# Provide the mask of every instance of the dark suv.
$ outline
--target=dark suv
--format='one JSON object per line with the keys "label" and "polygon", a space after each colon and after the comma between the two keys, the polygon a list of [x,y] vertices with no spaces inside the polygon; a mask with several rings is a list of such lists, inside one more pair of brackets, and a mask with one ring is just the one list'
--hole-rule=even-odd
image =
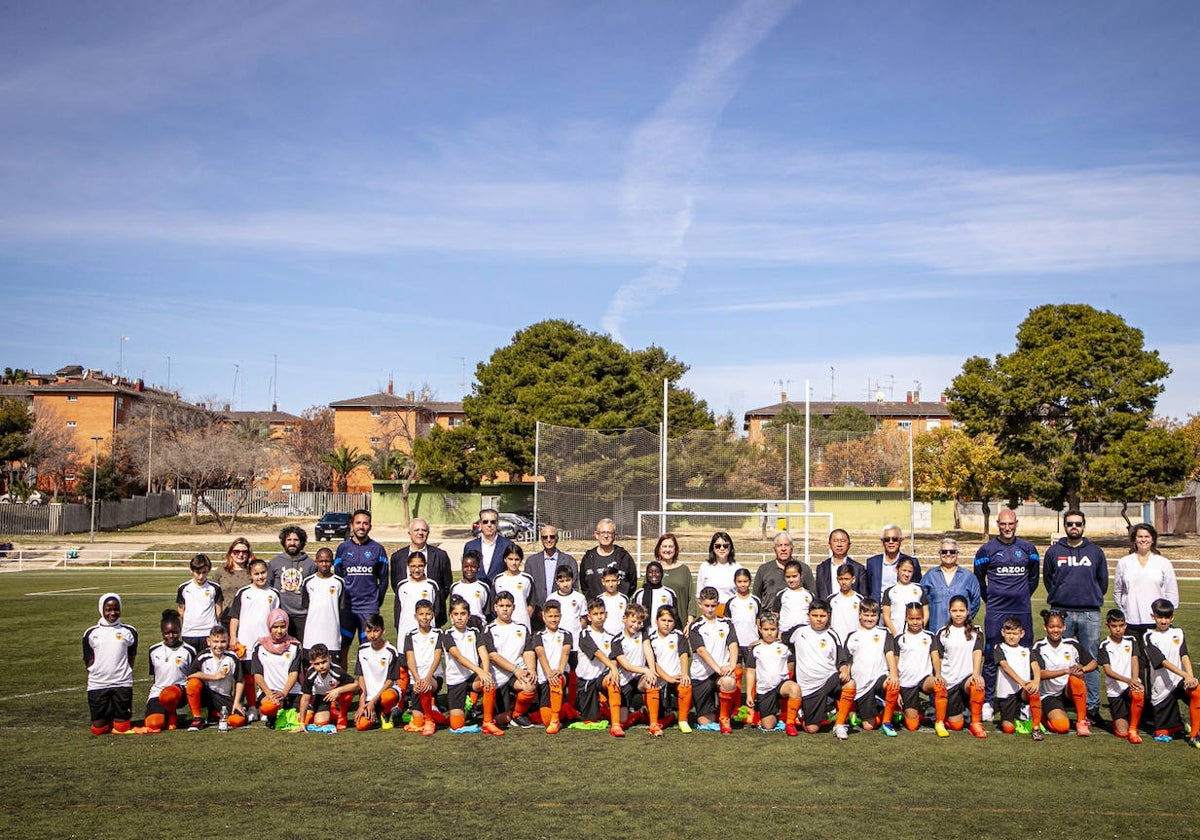
{"label": "dark suv", "polygon": [[350,529],[351,517],[350,513],[326,512],[315,525],[315,539],[320,540],[330,540],[335,537],[341,539],[348,537]]}

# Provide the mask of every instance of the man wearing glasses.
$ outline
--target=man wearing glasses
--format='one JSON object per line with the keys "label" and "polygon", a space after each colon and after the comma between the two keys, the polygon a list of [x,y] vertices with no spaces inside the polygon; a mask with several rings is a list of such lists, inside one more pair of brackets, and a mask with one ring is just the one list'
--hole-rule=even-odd
{"label": "man wearing glasses", "polygon": [[1040,558],[1036,548],[1029,542],[1016,536],[1018,520],[1014,511],[1006,508],[1000,511],[996,519],[999,535],[978,548],[974,560],[974,569],[986,610],[984,629],[986,643],[983,673],[986,685],[986,698],[983,718],[990,720],[997,668],[992,652],[1003,640],[1001,629],[1004,620],[1010,616],[1018,618],[1025,629],[1020,643],[1029,648],[1033,642],[1033,628],[1031,599],[1039,584]]}
{"label": "man wearing glasses", "polygon": [[631,596],[637,587],[638,575],[636,564],[629,552],[615,543],[616,527],[613,520],[606,518],[599,521],[594,534],[599,544],[585,552],[580,563],[580,573],[579,584],[582,592],[590,600],[599,596],[603,589],[602,579],[605,569],[612,565],[616,568],[620,579],[618,590],[627,597]]}
{"label": "man wearing glasses", "polygon": [[[1101,630],[1101,611],[1109,584],[1107,559],[1104,551],[1084,537],[1085,517],[1080,510],[1068,510],[1063,518],[1066,535],[1049,548],[1044,559],[1042,571],[1049,607],[1064,612],[1065,636],[1077,639],[1095,658],[1098,652]],[[1099,669],[1084,675],[1087,691],[1088,717],[1097,722],[1100,698]]]}
{"label": "man wearing glasses", "polygon": [[866,561],[867,591],[870,597],[877,601],[881,601],[882,593],[897,583],[896,566],[901,559],[911,559],[915,567],[912,582],[919,584],[921,579],[921,571],[919,563],[916,558],[903,553],[901,549],[903,537],[900,527],[894,524],[888,524],[882,530],[881,541],[884,552],[870,557]]}
{"label": "man wearing glasses", "polygon": [[560,564],[569,567],[578,586],[578,561],[572,556],[558,549],[558,532],[554,526],[547,525],[542,527],[540,531],[541,550],[528,556],[523,570],[532,577],[534,582],[532,597],[530,603],[535,607],[534,622],[536,631],[545,628],[541,618],[541,611],[549,594],[555,590],[556,570]]}
{"label": "man wearing glasses", "polygon": [[[446,620],[446,598],[453,583],[453,577],[450,559],[447,552],[428,543],[430,528],[425,520],[417,518],[411,521],[408,530],[411,544],[392,553],[390,561],[392,592],[408,577],[408,562],[411,555],[418,554],[424,556],[426,567],[426,576],[438,586],[441,597],[435,607],[435,626],[442,626]],[[398,624],[400,603],[396,598],[396,619]]]}
{"label": "man wearing glasses", "polygon": [[499,513],[494,509],[488,508],[480,511],[479,519],[480,527],[480,536],[465,543],[463,554],[472,549],[480,552],[481,558],[479,578],[490,584],[495,576],[503,572],[505,568],[503,558],[507,549],[512,542],[498,533]]}

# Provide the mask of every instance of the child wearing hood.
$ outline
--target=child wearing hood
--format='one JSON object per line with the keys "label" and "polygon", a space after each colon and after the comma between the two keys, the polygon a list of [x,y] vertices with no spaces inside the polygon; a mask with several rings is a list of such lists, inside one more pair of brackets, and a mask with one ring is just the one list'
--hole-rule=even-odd
{"label": "child wearing hood", "polygon": [[268,616],[269,635],[258,638],[253,650],[252,664],[255,683],[260,693],[259,712],[266,721],[268,728],[274,728],[276,716],[281,709],[296,707],[301,695],[300,683],[301,650],[300,641],[288,634],[290,619],[286,611],[275,607]]}
{"label": "child wearing hood", "polygon": [[661,563],[656,560],[650,562],[647,566],[645,576],[645,585],[634,593],[630,603],[641,604],[647,611],[648,616],[657,616],[659,608],[665,606],[675,609],[678,600],[677,595],[673,589],[663,584],[664,569]]}
{"label": "child wearing hood", "polygon": [[83,659],[88,672],[87,691],[92,734],[102,735],[111,731],[118,735],[130,732],[132,713],[133,689],[133,663],[136,657],[138,637],[136,629],[121,622],[122,601],[118,594],[109,592],[101,596],[98,603],[100,618],[96,624],[86,630],[82,637]]}

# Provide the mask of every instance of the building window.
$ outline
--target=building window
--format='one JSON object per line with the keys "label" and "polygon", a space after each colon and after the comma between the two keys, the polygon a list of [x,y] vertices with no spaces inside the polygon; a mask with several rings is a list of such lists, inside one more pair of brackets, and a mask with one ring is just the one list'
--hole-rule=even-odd
{"label": "building window", "polygon": [[282,484],[281,487],[281,492],[291,492],[294,487],[290,484]]}
{"label": "building window", "polygon": [[901,430],[910,430],[912,427],[912,420],[897,420],[897,428]]}
{"label": "building window", "polygon": [[281,474],[292,474],[292,466],[283,466],[281,469]]}
{"label": "building window", "polygon": [[67,428],[75,428],[77,424],[76,421],[72,420],[67,420],[66,423]]}
{"label": "building window", "polygon": [[65,481],[71,482],[76,480],[76,475],[73,473],[65,473],[64,476]]}
{"label": "building window", "polygon": [[941,420],[928,420],[926,424],[926,430],[932,430],[937,429],[941,427]]}
{"label": "building window", "polygon": [[116,400],[116,406],[119,410],[124,408],[124,398],[119,396],[118,396]]}
{"label": "building window", "polygon": [[465,418],[460,416],[454,416],[448,418],[448,424],[449,428],[456,428],[462,426],[465,422]]}
{"label": "building window", "polygon": [[372,437],[368,440],[372,446],[380,444],[381,439],[378,437]]}
{"label": "building window", "polygon": [[66,398],[68,402],[77,402],[78,400],[78,396],[76,395],[67,395],[67,398]]}
{"label": "building window", "polygon": [[371,410],[371,417],[381,417],[381,409],[378,407],[373,407]]}

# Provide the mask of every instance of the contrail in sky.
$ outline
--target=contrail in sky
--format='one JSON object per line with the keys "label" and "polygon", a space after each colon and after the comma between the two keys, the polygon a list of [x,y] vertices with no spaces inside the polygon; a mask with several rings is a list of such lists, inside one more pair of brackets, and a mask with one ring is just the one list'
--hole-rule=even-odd
{"label": "contrail in sky", "polygon": [[635,128],[621,190],[621,211],[640,249],[654,261],[636,278],[619,287],[603,319],[603,328],[619,342],[624,321],[642,307],[677,288],[687,265],[684,243],[693,218],[694,183],[705,156],[708,142],[726,105],[736,93],[740,82],[739,65],[796,5],[796,0],[746,0],[714,23],[694,53],[679,83],[652,115]]}

